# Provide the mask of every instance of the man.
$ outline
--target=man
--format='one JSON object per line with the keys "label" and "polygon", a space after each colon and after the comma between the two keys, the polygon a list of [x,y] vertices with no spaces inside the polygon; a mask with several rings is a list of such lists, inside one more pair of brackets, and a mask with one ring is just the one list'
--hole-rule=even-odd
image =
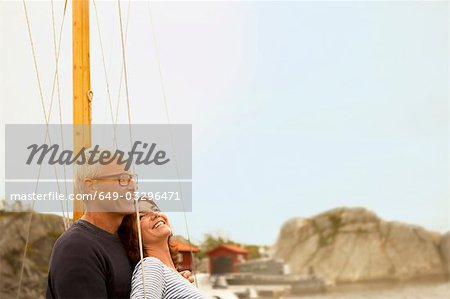
{"label": "man", "polygon": [[[131,287],[132,268],[117,232],[124,216],[134,212],[134,205],[133,200],[125,200],[136,190],[136,177],[124,169],[124,164],[112,163],[105,165],[98,164],[77,166],[77,174],[75,186],[81,194],[85,195],[84,201],[86,211],[82,218],[77,221],[56,241],[51,255],[48,279],[47,298],[129,298]],[[188,270],[181,274],[193,283],[193,278]],[[109,196],[112,200],[99,200],[100,196]],[[92,196],[97,195],[97,200],[91,200],[86,197]]]}

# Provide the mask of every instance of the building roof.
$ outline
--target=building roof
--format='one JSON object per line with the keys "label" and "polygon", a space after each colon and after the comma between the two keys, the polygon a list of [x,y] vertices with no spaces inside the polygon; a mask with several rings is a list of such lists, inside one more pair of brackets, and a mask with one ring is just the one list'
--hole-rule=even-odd
{"label": "building roof", "polygon": [[230,244],[223,244],[219,246],[212,249],[207,252],[207,254],[210,254],[215,251],[221,248],[231,251],[235,253],[239,253],[246,254],[250,252],[246,249],[238,245]]}
{"label": "building roof", "polygon": [[191,245],[188,244],[176,239],[175,238],[172,242],[177,247],[179,252],[190,252],[190,251],[194,252],[198,252],[199,250],[199,248],[198,247],[191,244]]}

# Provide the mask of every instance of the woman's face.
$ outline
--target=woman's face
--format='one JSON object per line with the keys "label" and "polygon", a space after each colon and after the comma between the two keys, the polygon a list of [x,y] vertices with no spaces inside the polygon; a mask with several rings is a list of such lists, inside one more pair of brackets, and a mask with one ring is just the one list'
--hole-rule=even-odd
{"label": "woman's face", "polygon": [[167,241],[168,237],[170,236],[172,231],[167,217],[164,213],[160,212],[140,212],[140,222],[141,230],[143,241],[145,245],[151,245],[149,244],[159,243],[163,240]]}

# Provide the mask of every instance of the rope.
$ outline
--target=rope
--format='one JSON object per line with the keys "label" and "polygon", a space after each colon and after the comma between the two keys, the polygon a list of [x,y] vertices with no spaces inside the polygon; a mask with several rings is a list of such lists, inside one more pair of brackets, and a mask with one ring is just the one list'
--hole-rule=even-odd
{"label": "rope", "polygon": [[[128,80],[127,73],[126,58],[124,38],[123,28],[122,15],[121,9],[120,0],[118,0],[118,9],[120,25],[121,40],[122,56],[123,68],[125,83],[125,87],[127,104],[128,124],[129,128],[130,144],[132,147],[133,142],[131,126],[131,113],[129,96],[128,89]],[[142,238],[142,234],[140,224],[139,209],[138,202],[136,199],[135,203],[135,207],[137,223],[138,234],[139,246],[139,251],[141,263],[141,273],[142,281],[145,282],[144,277],[144,266],[143,253]],[[146,298],[146,286],[144,282],[143,285],[144,299]],[[135,172],[135,166],[132,162],[133,172]],[[128,24],[127,27],[128,30]]]}
{"label": "rope", "polygon": [[[179,187],[182,199],[184,198],[180,180],[179,167],[175,153],[173,141],[173,135],[172,130],[170,125],[171,121],[168,108],[166,92],[163,77],[161,63],[159,53],[158,45],[153,20],[151,7],[149,2],[147,2],[148,6],[149,14],[150,18],[150,22],[152,30],[153,41],[155,46],[155,52],[161,84],[161,88],[167,121],[169,125],[169,131],[171,143],[172,150],[173,150],[176,169]],[[185,225],[190,251],[194,277],[195,279],[195,283],[198,289],[198,284],[196,274],[196,264],[194,255],[192,249],[192,244],[190,236],[188,222],[183,199],[181,200]]]}
{"label": "rope", "polygon": [[[64,143],[63,129],[62,122],[61,100],[59,78],[58,64],[59,58],[60,48],[61,44],[62,30],[64,22],[62,22],[61,27],[59,38],[59,44],[57,49],[56,35],[56,31],[54,15],[54,5],[53,0],[51,0],[52,18],[53,43],[54,47],[55,61],[55,69],[57,86],[58,102],[59,111],[60,129],[61,144],[64,152],[65,147]],[[63,204],[60,200],[61,205],[64,223],[64,229],[67,230],[69,226],[68,219],[66,216]],[[66,199],[68,194],[67,191],[67,184],[66,165],[63,165],[64,175],[64,185]],[[65,15],[67,3],[67,0],[66,1],[64,7],[63,15]],[[53,103],[53,96],[51,101]],[[68,204],[66,200],[66,205]],[[50,108],[51,111],[51,105]]]}
{"label": "rope", "polygon": [[125,88],[127,104],[127,108],[128,122],[131,127],[131,114],[129,97],[128,86],[128,80],[126,62],[126,56],[125,51],[124,38],[122,20],[121,9],[120,0],[118,0],[119,17],[120,23],[121,42],[122,52],[122,57],[124,74],[125,84]]}
{"label": "rope", "polygon": [[36,56],[34,44],[32,37],[29,19],[25,0],[22,0],[25,14],[28,32],[30,42],[32,50],[33,59],[35,71],[38,83],[41,105],[45,115],[44,115],[46,123],[48,123],[47,115],[45,107],[42,89],[41,82],[38,69]]}
{"label": "rope", "polygon": [[[25,0],[22,0],[25,17],[27,26],[27,30],[31,48],[32,52],[34,67],[39,89],[40,100],[43,112],[46,125],[46,133],[44,143],[46,143],[48,137],[50,144],[51,142],[48,125],[51,114],[47,115],[45,107],[44,100],[38,66],[36,57],[35,48],[32,36],[30,23],[26,4]],[[20,298],[21,286],[22,284],[26,258],[27,254],[27,250],[29,242],[30,233],[33,216],[33,212],[35,205],[35,201],[33,201],[29,218],[27,224],[27,230],[25,241],[25,245],[24,252],[22,258],[22,263],[20,271],[17,294],[16,299]],[[41,171],[41,164],[39,168],[35,188],[35,192],[36,194],[39,183]],[[57,179],[57,185],[59,191],[59,183]],[[56,168],[55,167],[56,180],[57,178]],[[64,225],[66,229],[66,224],[64,221]],[[65,9],[67,2],[66,0]],[[58,71],[56,69],[55,73]]]}
{"label": "rope", "polygon": [[146,290],[144,276],[144,267],[143,254],[142,233],[140,224],[139,209],[139,205],[137,200],[135,200],[135,207],[137,224],[139,245],[139,251],[141,263],[141,276],[143,284],[144,298],[145,299],[146,297]]}
{"label": "rope", "polygon": [[[58,47],[56,50],[56,30],[54,18],[54,11],[53,0],[51,1],[52,15],[52,20],[53,36],[55,56],[55,70],[53,78],[51,97],[50,105],[49,109],[48,118],[46,122],[48,132],[48,126],[52,113],[53,104],[55,88],[55,82],[57,83],[59,115],[60,125],[60,133],[63,150],[65,149],[64,142],[63,130],[62,121],[61,101],[59,81],[59,75],[58,68],[59,56],[61,47],[62,35],[65,17],[66,14],[68,1],[65,0],[62,20],[60,28],[59,39],[58,43]],[[66,203],[66,210],[65,212],[62,202],[61,204],[64,224],[65,226],[66,231],[70,225],[70,222],[68,217],[69,213],[69,208],[67,200]],[[67,179],[66,168],[64,164],[63,168],[64,176],[64,185],[66,197],[67,199]],[[58,193],[60,190],[58,176],[55,166],[54,170],[58,188]],[[51,141],[49,136],[50,143]]]}
{"label": "rope", "polygon": [[[118,118],[119,108],[121,93],[123,77],[123,60],[121,63],[120,75],[119,84],[118,99],[117,97],[116,108],[115,123],[117,126]],[[128,24],[129,20],[130,4],[130,0],[128,2],[127,11],[127,15],[125,33],[125,42],[124,40],[125,47],[126,47],[128,32],[128,28],[129,28]]]}
{"label": "rope", "polygon": [[102,60],[104,73],[106,84],[108,100],[113,128],[114,133],[113,138],[114,146],[117,147],[116,130],[116,124],[114,123],[114,119],[112,103],[111,97],[109,80],[107,71],[106,66],[104,51],[101,31],[96,2],[97,1],[93,0],[93,3],[95,12],[97,28],[99,38],[102,57]]}
{"label": "rope", "polygon": [[[47,116],[43,100],[43,96],[40,78],[38,69],[37,64],[36,57],[33,40],[32,38],[29,20],[27,9],[26,5],[25,0],[22,0],[25,14],[28,32],[30,42],[32,50],[33,59],[35,71],[38,83],[39,91],[41,102],[42,108],[44,112],[44,117],[47,122]],[[31,224],[33,216],[33,212],[31,210],[30,215],[28,222],[28,226],[25,244],[25,248],[22,260],[22,264],[20,272],[18,289],[16,299],[20,298],[21,285],[23,277],[24,267],[29,239]],[[40,170],[38,176],[38,181],[40,177]],[[31,207],[34,208],[34,200]]]}

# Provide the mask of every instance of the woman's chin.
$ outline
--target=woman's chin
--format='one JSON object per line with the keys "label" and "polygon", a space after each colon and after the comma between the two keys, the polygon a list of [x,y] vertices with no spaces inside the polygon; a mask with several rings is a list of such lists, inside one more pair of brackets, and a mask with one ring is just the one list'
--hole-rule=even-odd
{"label": "woman's chin", "polygon": [[154,229],[155,231],[153,232],[155,236],[161,237],[162,238],[166,238],[171,235],[172,231],[171,232],[171,228],[166,225],[162,225],[162,226],[156,229]]}
{"label": "woman's chin", "polygon": [[170,227],[166,226],[164,227],[164,231],[166,235],[166,236],[170,236],[172,233],[172,231]]}

